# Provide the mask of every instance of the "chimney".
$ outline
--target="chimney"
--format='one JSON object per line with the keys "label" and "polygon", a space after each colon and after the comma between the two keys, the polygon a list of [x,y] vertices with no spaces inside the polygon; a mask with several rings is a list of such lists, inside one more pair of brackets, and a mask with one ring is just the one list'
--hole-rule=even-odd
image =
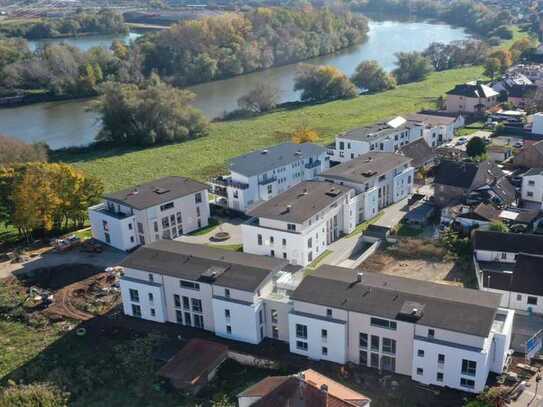
{"label": "chimney", "polygon": [[357,275],[357,282],[360,282],[358,283],[362,282],[363,274],[362,272],[358,272]]}
{"label": "chimney", "polygon": [[326,384],[322,384],[320,387],[320,390],[325,393],[329,392],[328,391],[328,386]]}

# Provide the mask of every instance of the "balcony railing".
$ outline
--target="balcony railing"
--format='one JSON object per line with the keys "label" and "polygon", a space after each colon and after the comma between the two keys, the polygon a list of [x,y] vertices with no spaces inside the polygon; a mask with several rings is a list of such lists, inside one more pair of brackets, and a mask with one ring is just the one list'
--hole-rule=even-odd
{"label": "balcony railing", "polygon": [[321,165],[321,161],[320,160],[316,160],[305,164],[305,168],[308,169],[312,169],[320,166]]}
{"label": "balcony railing", "polygon": [[259,185],[266,185],[274,182],[277,181],[277,177],[275,176],[267,178],[266,178],[262,180],[259,180]]}
{"label": "balcony railing", "polygon": [[100,203],[102,204],[99,204],[89,208],[91,210],[111,217],[117,219],[121,220],[131,216],[134,215],[131,213],[129,214],[113,210],[106,205],[105,203]]}
{"label": "balcony railing", "polygon": [[232,188],[244,190],[249,188],[249,184],[236,181],[234,181],[229,177],[220,176],[213,178],[210,182],[210,184],[212,184],[224,187],[232,187]]}

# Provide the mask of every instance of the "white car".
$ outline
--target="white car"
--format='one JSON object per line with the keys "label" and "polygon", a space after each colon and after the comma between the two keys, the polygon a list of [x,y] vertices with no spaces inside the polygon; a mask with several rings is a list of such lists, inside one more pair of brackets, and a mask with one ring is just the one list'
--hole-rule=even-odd
{"label": "white car", "polygon": [[464,137],[460,137],[456,143],[456,145],[462,145],[466,143],[467,141],[468,140]]}

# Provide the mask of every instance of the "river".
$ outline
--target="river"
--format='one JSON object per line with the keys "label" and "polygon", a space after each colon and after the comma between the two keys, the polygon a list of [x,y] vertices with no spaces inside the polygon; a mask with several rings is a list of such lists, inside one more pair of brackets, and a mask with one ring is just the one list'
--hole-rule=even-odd
{"label": "river", "polygon": [[[93,102],[88,100],[43,103],[7,109],[0,109],[0,132],[28,142],[44,141],[53,149],[65,147],[85,145],[92,142],[100,127],[96,114],[87,110]],[[367,42],[334,54],[305,61],[312,64],[327,64],[335,66],[350,76],[360,61],[372,59],[377,60],[386,70],[394,69],[395,53],[401,51],[421,51],[434,41],[448,43],[452,41],[465,39],[470,36],[461,28],[452,27],[448,25],[424,22],[370,21]],[[244,75],[225,80],[211,82],[189,87],[196,95],[194,106],[202,110],[209,118],[219,117],[226,111],[234,110],[237,106],[237,99],[261,82],[266,82],[280,89],[281,102],[299,100],[299,94],[293,91],[293,83],[298,64],[293,64]],[[70,43],[85,48],[96,46],[107,46],[111,40],[100,36],[93,45],[90,37],[70,39]]]}

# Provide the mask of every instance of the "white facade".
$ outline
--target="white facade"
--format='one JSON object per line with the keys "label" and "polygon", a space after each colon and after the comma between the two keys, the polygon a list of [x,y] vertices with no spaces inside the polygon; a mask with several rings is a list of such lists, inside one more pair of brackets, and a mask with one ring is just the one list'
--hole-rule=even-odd
{"label": "white facade", "polygon": [[[403,321],[388,320],[365,314],[294,301],[293,311],[289,314],[290,346],[291,352],[316,360],[328,360],[342,364],[349,362],[409,376],[414,380],[422,383],[448,387],[475,393],[483,391],[489,372],[501,373],[505,367],[506,357],[510,344],[514,311],[500,310],[489,337],[483,338],[441,329],[437,329]],[[393,322],[387,329],[372,321],[375,320]]]}
{"label": "white facade", "polygon": [[[304,154],[295,155],[289,162],[256,174],[247,175],[231,170],[229,176],[218,177],[210,183],[215,194],[219,196],[218,203],[237,211],[245,212],[249,210],[260,202],[269,200],[303,181],[312,180],[319,174],[329,168],[329,158],[324,150],[319,149],[320,152],[312,155]],[[261,156],[253,159],[263,161],[270,160],[271,150],[263,150]]]}
{"label": "white facade", "polygon": [[111,200],[106,199],[103,203],[89,208],[88,212],[93,236],[96,239],[120,250],[127,251],[140,245],[144,245],[160,239],[174,239],[180,236],[207,226],[209,221],[210,211],[208,200],[208,193],[205,188],[200,191],[147,208],[138,210]]}
{"label": "white facade", "polygon": [[537,172],[528,172],[526,175],[522,176],[521,197],[524,206],[531,208],[543,209],[543,170]]}

